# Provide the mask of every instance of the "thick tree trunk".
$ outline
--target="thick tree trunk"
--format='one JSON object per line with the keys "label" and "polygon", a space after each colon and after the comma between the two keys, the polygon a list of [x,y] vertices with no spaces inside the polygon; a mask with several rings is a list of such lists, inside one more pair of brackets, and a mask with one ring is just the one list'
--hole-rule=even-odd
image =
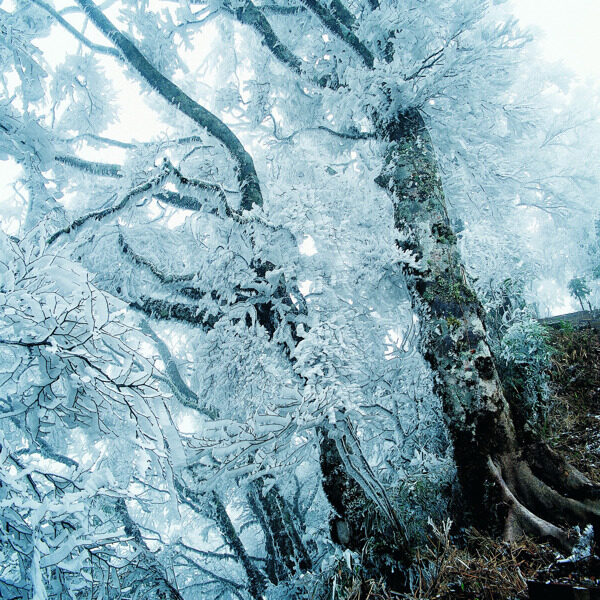
{"label": "thick tree trunk", "polygon": [[[450,224],[432,142],[420,113],[413,109],[386,126],[388,145],[384,169],[376,181],[391,194],[394,202],[395,224],[401,235],[403,249],[412,251],[419,260],[420,269],[405,269],[415,308],[420,317],[424,354],[434,373],[437,392],[441,397],[453,443],[459,478],[470,514],[480,526],[494,521],[503,525],[505,536],[513,538],[525,533],[553,540],[566,551],[573,543],[562,526],[566,524],[582,524],[599,521],[600,512],[598,504],[590,499],[597,487],[555,455],[543,444],[526,445],[515,427],[486,336],[483,309],[472,289],[460,259],[456,238]],[[555,468],[559,461],[562,469],[559,478]]]}

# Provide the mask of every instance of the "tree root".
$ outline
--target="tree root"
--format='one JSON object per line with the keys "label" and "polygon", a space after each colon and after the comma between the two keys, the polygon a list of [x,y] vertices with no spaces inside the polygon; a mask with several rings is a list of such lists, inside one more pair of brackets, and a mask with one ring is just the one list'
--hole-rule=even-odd
{"label": "tree root", "polygon": [[501,469],[488,456],[488,466],[493,479],[499,486],[503,499],[510,508],[505,523],[504,538],[508,541],[515,541],[526,534],[535,537],[552,540],[564,551],[570,553],[575,542],[566,531],[539,517],[524,506],[515,496],[502,476]]}
{"label": "tree root", "polygon": [[505,524],[504,537],[509,540],[514,540],[525,534],[552,541],[564,552],[570,553],[578,538],[569,527],[575,525],[584,526],[591,522],[597,532],[600,528],[600,503],[598,499],[598,486],[572,467],[561,457],[544,444],[538,444],[527,458],[514,452],[495,457],[488,457],[488,468],[493,480],[498,486],[503,500],[508,506],[508,513]]}
{"label": "tree root", "polygon": [[560,493],[579,500],[600,499],[600,486],[592,481],[566,461],[564,457],[542,442],[538,442],[529,446],[526,450],[526,459],[534,474],[545,481]]}

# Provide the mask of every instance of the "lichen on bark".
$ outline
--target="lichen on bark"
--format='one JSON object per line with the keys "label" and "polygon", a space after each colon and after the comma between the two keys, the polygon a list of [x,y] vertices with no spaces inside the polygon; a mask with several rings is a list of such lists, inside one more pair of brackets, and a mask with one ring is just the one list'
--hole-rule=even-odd
{"label": "lichen on bark", "polygon": [[563,461],[567,474],[558,486],[555,474],[539,468],[540,464],[558,464],[559,459],[543,444],[526,439],[516,427],[487,338],[484,309],[477,298],[461,262],[457,241],[447,214],[443,186],[438,171],[434,147],[422,116],[413,108],[382,127],[388,144],[384,159],[384,168],[375,181],[388,191],[393,200],[395,225],[399,233],[399,246],[415,255],[416,266],[406,267],[405,272],[414,307],[420,318],[423,354],[434,372],[435,388],[442,401],[448,426],[453,441],[456,466],[469,518],[490,531],[503,526],[505,537],[514,538],[524,533],[552,539],[563,549],[570,549],[574,539],[562,525],[600,521],[600,507],[593,497],[583,500],[576,497],[580,489],[597,490],[597,486]]}

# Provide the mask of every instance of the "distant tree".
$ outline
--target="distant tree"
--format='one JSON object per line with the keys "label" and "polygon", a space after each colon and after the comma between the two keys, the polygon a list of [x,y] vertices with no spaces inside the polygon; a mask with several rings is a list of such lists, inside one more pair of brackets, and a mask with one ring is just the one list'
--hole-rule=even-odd
{"label": "distant tree", "polygon": [[576,277],[569,280],[568,288],[570,295],[578,300],[581,306],[582,310],[585,310],[584,301],[586,299],[588,306],[589,310],[591,310],[591,305],[587,299],[590,295],[591,291],[584,277]]}

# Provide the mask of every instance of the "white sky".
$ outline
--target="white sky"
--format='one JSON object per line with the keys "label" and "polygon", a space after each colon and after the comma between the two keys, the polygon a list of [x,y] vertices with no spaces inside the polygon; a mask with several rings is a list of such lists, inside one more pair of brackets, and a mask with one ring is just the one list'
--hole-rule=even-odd
{"label": "white sky", "polygon": [[[562,63],[582,81],[591,85],[597,85],[600,81],[600,35],[598,31],[600,24],[600,0],[508,0],[512,11],[522,24],[533,30],[543,58],[549,61]],[[545,279],[537,282],[536,293],[543,316],[562,314],[581,309],[576,301],[553,279]]]}
{"label": "white sky", "polygon": [[536,33],[540,38],[541,48],[546,58],[552,61],[561,61],[583,79],[591,78],[598,82],[600,78],[600,0],[511,0],[510,4],[514,13],[523,24],[536,29]]}

